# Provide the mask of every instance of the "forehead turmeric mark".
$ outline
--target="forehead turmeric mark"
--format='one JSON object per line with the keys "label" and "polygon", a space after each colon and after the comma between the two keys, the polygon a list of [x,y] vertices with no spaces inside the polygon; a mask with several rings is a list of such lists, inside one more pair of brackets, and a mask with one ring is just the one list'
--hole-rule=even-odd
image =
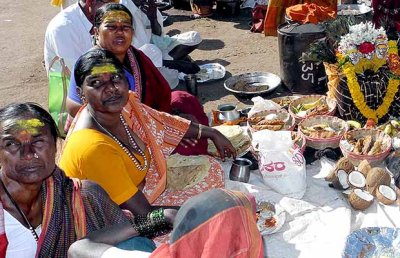
{"label": "forehead turmeric mark", "polygon": [[99,75],[105,73],[117,73],[118,71],[114,65],[107,63],[106,64],[95,66],[93,67],[91,71],[91,75]]}
{"label": "forehead turmeric mark", "polygon": [[103,20],[103,22],[118,22],[131,23],[131,19],[129,15],[125,12],[123,11],[116,11],[112,10],[114,11],[109,11],[105,13]]}
{"label": "forehead turmeric mark", "polygon": [[32,118],[34,119],[20,120],[16,121],[17,129],[21,130],[21,134],[23,132],[26,132],[23,134],[38,134],[40,129],[45,125],[43,122],[36,118]]}

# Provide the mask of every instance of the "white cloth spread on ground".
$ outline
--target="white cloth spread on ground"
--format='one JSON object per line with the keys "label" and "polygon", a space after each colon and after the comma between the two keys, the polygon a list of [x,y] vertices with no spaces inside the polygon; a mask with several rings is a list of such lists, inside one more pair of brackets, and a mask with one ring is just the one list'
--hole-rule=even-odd
{"label": "white cloth spread on ground", "polygon": [[[44,57],[47,73],[49,70],[49,66],[54,57],[58,56],[64,59],[66,65],[71,72],[75,63],[80,56],[92,47],[92,44],[90,32],[92,25],[83,12],[77,2],[57,14],[50,22],[46,30],[44,46]],[[51,67],[57,72],[61,72],[61,68],[57,61],[55,66]]]}
{"label": "white cloth spread on ground", "polygon": [[328,182],[324,178],[334,163],[324,158],[307,166],[307,190],[304,197],[300,200],[286,197],[274,192],[265,185],[258,170],[251,172],[250,180],[248,184],[229,180],[229,170],[232,163],[228,161],[222,164],[226,177],[226,189],[237,190],[251,193],[256,196],[263,196],[263,199],[278,203],[286,212],[286,220],[282,228],[276,233],[264,237],[264,244],[267,257],[280,258],[302,257],[306,258],[313,257],[335,258],[342,256],[347,236],[353,231],[361,228],[373,226],[384,227],[400,227],[400,210],[398,205],[385,206],[375,201],[368,209],[363,212],[353,210],[341,191],[328,187]]}
{"label": "white cloth spread on ground", "polygon": [[[31,258],[35,257],[36,252],[37,248],[37,243],[34,238],[30,230],[25,227],[15,218],[8,212],[4,209],[5,226],[5,230],[9,244],[8,242],[6,258]],[[35,230],[38,236],[40,236],[41,230],[41,226],[38,226]]]}

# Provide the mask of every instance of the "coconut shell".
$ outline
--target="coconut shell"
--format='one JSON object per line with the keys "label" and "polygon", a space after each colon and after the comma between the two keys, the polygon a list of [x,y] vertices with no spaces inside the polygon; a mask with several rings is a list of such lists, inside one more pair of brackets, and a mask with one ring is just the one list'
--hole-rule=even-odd
{"label": "coconut shell", "polygon": [[360,162],[357,168],[357,171],[361,172],[364,176],[365,177],[367,177],[368,173],[372,168],[368,161],[364,159],[364,160]]}
{"label": "coconut shell", "polygon": [[[335,189],[344,190],[348,189],[350,185],[349,186],[348,179],[348,174],[343,170],[337,170],[337,171],[333,180],[332,179],[332,184]],[[339,173],[343,173],[341,174],[345,176],[345,177],[344,181],[348,184],[347,185],[343,185],[341,181],[339,179]]]}
{"label": "coconut shell", "polygon": [[351,162],[347,157],[342,157],[341,160],[340,158],[336,164],[336,166],[338,169],[342,169],[348,173],[349,173],[354,170],[354,166]]}
{"label": "coconut shell", "polygon": [[366,178],[366,187],[367,191],[373,195],[375,195],[376,190],[379,185],[387,185],[389,186],[391,181],[391,177],[390,175],[385,169],[377,167],[373,167],[369,172]]}
{"label": "coconut shell", "polygon": [[349,196],[348,199],[351,206],[356,210],[364,210],[371,206],[373,202],[373,199],[370,201],[365,200],[359,197],[353,190]]}
{"label": "coconut shell", "polygon": [[332,182],[336,177],[336,175],[337,171],[342,169],[348,173],[349,173],[354,170],[354,166],[347,157],[341,157],[343,158],[339,159],[328,175],[328,176],[325,177],[325,180],[328,181]]}
{"label": "coconut shell", "polygon": [[386,205],[390,205],[394,203],[397,199],[393,200],[390,199],[386,197],[380,192],[378,188],[380,187],[378,185],[376,192],[376,196],[378,200],[382,203]]}

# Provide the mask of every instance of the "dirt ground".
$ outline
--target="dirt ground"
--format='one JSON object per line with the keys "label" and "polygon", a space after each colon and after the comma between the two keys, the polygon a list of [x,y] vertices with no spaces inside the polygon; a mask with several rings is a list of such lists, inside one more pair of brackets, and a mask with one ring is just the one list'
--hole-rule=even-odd
{"label": "dirt ground", "polygon": [[[227,73],[224,79],[198,85],[198,98],[204,105],[207,113],[221,103],[245,103],[252,103],[248,100],[238,99],[223,88],[224,80],[230,76],[246,72],[265,71],[279,74],[279,60],[277,39],[273,37],[267,37],[259,33],[250,33],[250,10],[242,10],[238,16],[223,16],[216,14],[209,18],[197,19],[190,19],[191,11],[172,9],[165,11],[169,16],[165,31],[172,33],[194,30],[201,32],[203,41],[199,48],[191,54],[192,59],[196,60],[199,64],[217,62],[225,66]],[[47,77],[42,63],[43,57],[43,41],[47,24],[60,9],[50,6],[49,1],[37,0],[29,1],[6,1],[1,4],[0,13],[0,107],[12,102],[30,101],[39,103],[47,107]],[[181,83],[178,88],[183,90],[185,84]]]}

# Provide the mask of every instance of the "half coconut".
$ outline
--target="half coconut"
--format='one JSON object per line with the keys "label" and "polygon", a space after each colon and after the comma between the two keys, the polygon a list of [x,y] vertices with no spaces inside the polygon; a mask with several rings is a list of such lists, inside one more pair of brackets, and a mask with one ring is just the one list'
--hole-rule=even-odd
{"label": "half coconut", "polygon": [[348,178],[348,182],[349,180],[350,185],[356,188],[364,188],[366,184],[366,179],[362,172],[357,171],[353,171],[349,174]]}
{"label": "half coconut", "polygon": [[376,196],[378,200],[382,203],[386,205],[390,205],[394,203],[396,201],[397,197],[397,195],[395,191],[390,187],[386,185],[381,185],[377,188],[376,192]]}
{"label": "half coconut", "polygon": [[354,189],[351,194],[350,194],[348,199],[351,206],[356,210],[364,210],[368,208],[372,204],[374,199],[373,195],[366,191],[364,191],[360,189]]}
{"label": "half coconut", "polygon": [[336,172],[336,176],[333,179],[332,184],[334,188],[341,190],[345,190],[349,188],[350,187],[348,181],[348,175],[346,171],[342,169],[340,169]]}

